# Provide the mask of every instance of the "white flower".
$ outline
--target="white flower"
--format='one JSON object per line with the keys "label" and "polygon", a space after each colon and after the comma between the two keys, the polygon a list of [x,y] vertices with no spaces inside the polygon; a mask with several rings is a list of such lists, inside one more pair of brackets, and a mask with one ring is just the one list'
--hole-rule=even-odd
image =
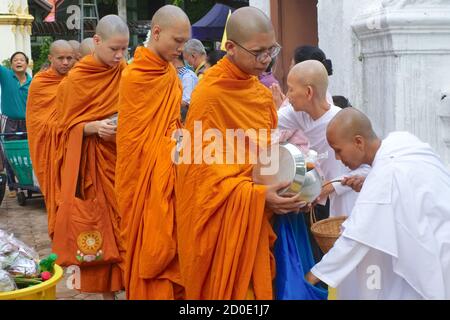
{"label": "white flower", "polygon": [[94,255],[87,255],[84,257],[84,261],[89,262],[94,261],[96,260],[96,256]]}

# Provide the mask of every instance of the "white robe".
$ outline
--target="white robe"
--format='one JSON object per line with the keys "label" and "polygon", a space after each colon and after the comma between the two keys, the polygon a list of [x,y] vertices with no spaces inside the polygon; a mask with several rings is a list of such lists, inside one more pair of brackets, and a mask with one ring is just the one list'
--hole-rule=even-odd
{"label": "white robe", "polygon": [[[301,129],[310,142],[310,148],[316,151],[320,154],[328,154],[327,158],[320,161],[320,167],[326,180],[330,181],[334,180],[341,179],[345,176],[359,175],[366,176],[370,170],[370,167],[366,165],[362,166],[356,170],[352,171],[343,164],[340,160],[336,160],[334,151],[327,142],[326,135],[327,125],[342,108],[332,105],[329,111],[324,114],[320,119],[314,120],[305,112],[296,112],[290,104],[287,104],[278,111],[278,125],[279,129],[286,129],[290,130]],[[350,215],[358,195],[350,187],[344,186],[338,182],[333,184],[335,191],[330,197],[330,216],[335,216]]]}
{"label": "white robe", "polygon": [[334,246],[312,270],[312,273],[332,287],[338,287],[350,277],[357,281],[353,296],[340,297],[348,299],[450,299],[450,205],[447,198],[450,193],[450,173],[430,147],[411,134],[404,132],[396,132],[389,135],[383,142],[375,157],[371,171],[367,177],[351,215],[343,225],[344,233],[336,242]]}

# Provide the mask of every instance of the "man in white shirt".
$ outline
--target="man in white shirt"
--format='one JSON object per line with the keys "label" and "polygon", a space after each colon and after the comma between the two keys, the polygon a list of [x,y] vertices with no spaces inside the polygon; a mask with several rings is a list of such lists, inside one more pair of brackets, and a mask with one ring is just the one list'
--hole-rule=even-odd
{"label": "man in white shirt", "polygon": [[[333,150],[328,143],[326,137],[326,128],[328,124],[341,109],[338,107],[330,104],[327,100],[328,78],[328,73],[322,63],[314,60],[308,60],[295,65],[291,70],[288,76],[287,82],[289,90],[288,92],[289,104],[278,111],[279,120],[278,125],[280,129],[285,129],[290,130],[301,129],[309,140],[311,149],[316,151],[320,154],[327,154],[326,158],[320,161],[320,167],[327,181],[339,180],[346,176],[355,175],[366,176],[370,168],[366,165],[353,171],[349,170],[341,161],[335,159],[335,155]],[[330,196],[330,216],[335,216],[350,215],[358,194],[349,187],[337,182],[328,185],[324,188],[320,197],[322,203],[326,202],[327,197]]]}
{"label": "man in white shirt", "polygon": [[450,195],[450,173],[430,147],[408,132],[393,132],[382,142],[374,133],[369,119],[361,112],[353,108],[347,108],[338,113],[328,126],[327,139],[335,151],[337,157],[353,170],[363,164],[371,164],[372,168],[364,183],[352,213],[343,226],[343,233],[334,246],[306,276],[307,281],[313,284],[321,280],[333,287],[337,287],[352,273],[358,281],[352,299],[450,299],[450,207],[446,195]]}

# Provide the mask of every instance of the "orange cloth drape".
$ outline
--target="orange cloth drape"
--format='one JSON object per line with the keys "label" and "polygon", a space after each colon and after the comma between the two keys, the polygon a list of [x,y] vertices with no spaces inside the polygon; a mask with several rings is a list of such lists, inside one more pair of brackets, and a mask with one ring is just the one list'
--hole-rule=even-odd
{"label": "orange cloth drape", "polygon": [[116,191],[122,222],[122,232],[126,250],[125,273],[125,285],[128,299],[175,299],[180,293],[180,279],[176,246],[174,203],[175,168],[171,158],[171,152],[175,145],[171,138],[172,134],[180,125],[180,112],[182,89],[175,68],[147,48],[142,47],[136,50],[133,63],[124,72],[120,86],[119,119],[117,135],[118,156],[116,170]]}
{"label": "orange cloth drape", "polygon": [[60,83],[65,77],[55,72],[51,67],[48,70],[39,72],[34,78],[30,86],[27,102],[26,115],[26,122],[30,154],[33,166],[34,172],[38,180],[41,191],[44,195],[48,217],[48,234],[52,237],[55,223],[56,201],[55,169],[54,162],[56,158],[56,146],[57,142],[56,129],[56,104],[57,90]]}
{"label": "orange cloth drape", "polygon": [[[180,266],[187,299],[246,299],[252,290],[256,299],[273,299],[272,281],[274,274],[274,262],[271,250],[275,237],[269,221],[270,213],[265,212],[265,187],[253,183],[251,178],[253,166],[248,162],[249,144],[245,148],[247,162],[243,164],[182,164],[178,165],[176,190],[177,200],[176,211]],[[201,123],[203,133],[210,129],[217,129],[225,138],[227,129],[265,129],[269,132],[276,127],[277,117],[270,91],[259,83],[258,79],[243,72],[226,57],[207,72],[193,93],[187,120],[186,127],[191,138],[191,160],[195,159],[194,127]],[[202,144],[204,152],[212,142],[206,139]],[[223,162],[226,158],[226,148],[223,149]],[[182,161],[188,161],[183,157],[186,147],[184,145]],[[235,144],[235,153],[240,150]],[[221,152],[216,150],[216,157]]]}
{"label": "orange cloth drape", "polygon": [[[75,128],[93,121],[105,119],[117,113],[118,89],[122,71],[126,66],[125,62],[111,68],[102,64],[95,59],[93,55],[89,55],[76,64],[67,77],[61,84],[58,92],[57,107],[57,117],[61,136],[57,152],[57,164],[60,172],[65,160],[72,156],[71,150],[67,148],[69,135],[76,133]],[[120,218],[117,208],[117,203],[114,192],[114,184],[116,157],[116,146],[114,142],[107,142],[95,135],[83,137],[80,170],[78,185],[78,197],[85,199],[99,198],[93,184],[94,174],[103,190],[109,215],[111,219],[118,249],[122,256],[124,256],[123,244],[120,235]],[[82,267],[80,283],[82,292],[111,292],[123,289],[121,264],[106,264],[96,266]],[[61,185],[65,183],[63,176],[59,178]],[[94,166],[89,166],[90,162],[94,162]],[[69,214],[58,211],[57,214]]]}

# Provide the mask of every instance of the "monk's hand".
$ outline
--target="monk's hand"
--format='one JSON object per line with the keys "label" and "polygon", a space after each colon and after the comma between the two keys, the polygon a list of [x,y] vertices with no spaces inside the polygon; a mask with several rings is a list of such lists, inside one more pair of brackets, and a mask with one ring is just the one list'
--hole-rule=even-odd
{"label": "monk's hand", "polygon": [[277,110],[280,108],[284,101],[285,101],[286,97],[283,93],[280,86],[277,84],[272,84],[272,86],[270,88],[272,92],[274,102]]}
{"label": "monk's hand", "polygon": [[363,186],[365,179],[365,177],[363,176],[352,176],[350,177],[346,177],[342,180],[341,184],[347,186],[351,187],[354,191],[359,192],[360,192]]}
{"label": "monk's hand", "polygon": [[106,120],[98,121],[98,129],[97,133],[100,138],[106,141],[115,141],[116,131],[117,126],[114,123],[111,119],[104,119]]}
{"label": "monk's hand", "polygon": [[272,185],[267,186],[266,193],[266,199],[265,204],[266,208],[270,210],[276,214],[286,214],[299,211],[299,209],[307,205],[307,203],[301,200],[299,194],[291,194],[279,195],[278,191],[283,189],[289,186],[291,184],[288,182],[286,183],[280,183]]}
{"label": "monk's hand", "polygon": [[320,282],[320,279],[315,276],[314,275],[312,272],[308,272],[305,276],[305,280],[310,284],[314,286]]}

